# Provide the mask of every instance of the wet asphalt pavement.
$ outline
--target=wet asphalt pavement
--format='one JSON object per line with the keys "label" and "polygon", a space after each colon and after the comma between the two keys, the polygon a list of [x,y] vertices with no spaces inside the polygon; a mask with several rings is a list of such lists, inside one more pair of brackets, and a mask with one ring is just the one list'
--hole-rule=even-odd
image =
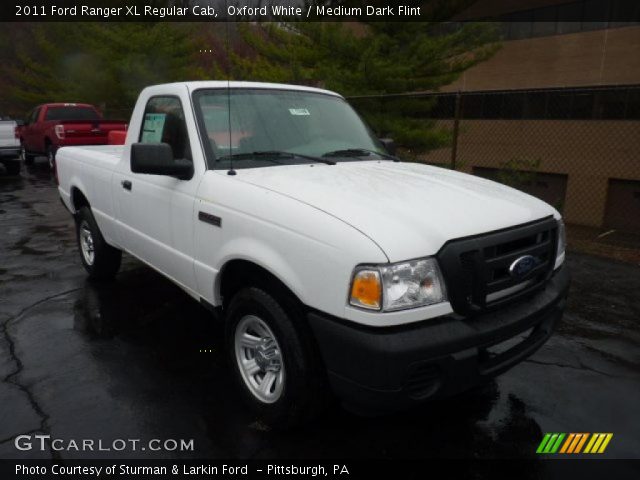
{"label": "wet asphalt pavement", "polygon": [[[532,458],[544,432],[614,432],[606,458],[640,458],[640,267],[582,255],[568,255],[573,277],[568,311],[551,340],[536,354],[486,386],[450,400],[430,403],[418,410],[376,418],[360,418],[336,406],[317,422],[295,432],[268,431],[242,406],[232,388],[221,350],[221,327],[207,311],[163,277],[128,256],[115,283],[97,286],[88,282],[77,253],[72,219],[60,203],[49,171],[40,162],[17,178],[0,177],[0,458],[235,458],[239,459],[316,458],[420,458],[433,457],[490,458],[503,457]],[[13,440],[16,435],[40,433],[63,439],[102,439],[105,444],[114,439],[194,439],[194,452],[83,452],[17,451]]]}

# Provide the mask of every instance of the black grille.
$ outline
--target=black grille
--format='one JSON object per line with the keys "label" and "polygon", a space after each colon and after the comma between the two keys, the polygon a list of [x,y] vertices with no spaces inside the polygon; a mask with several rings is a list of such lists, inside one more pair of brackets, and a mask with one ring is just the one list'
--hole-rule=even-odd
{"label": "black grille", "polygon": [[[512,301],[525,295],[542,286],[552,274],[555,258],[557,238],[557,221],[550,217],[542,220],[486,234],[449,241],[441,250],[437,256],[444,275],[450,301],[454,310],[458,313],[467,316]],[[535,258],[534,267],[525,274],[515,276],[508,271],[510,267],[517,259],[528,255]]]}

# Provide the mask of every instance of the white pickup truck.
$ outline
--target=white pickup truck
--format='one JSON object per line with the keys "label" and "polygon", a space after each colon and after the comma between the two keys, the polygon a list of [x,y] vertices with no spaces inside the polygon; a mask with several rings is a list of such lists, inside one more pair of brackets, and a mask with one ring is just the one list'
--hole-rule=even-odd
{"label": "white pickup truck", "polygon": [[20,172],[21,165],[20,152],[21,154],[19,138],[16,134],[17,122],[13,120],[5,119],[0,118],[0,163],[3,164],[8,175],[18,175]]}
{"label": "white pickup truck", "polygon": [[408,407],[432,398],[458,393],[508,369],[534,352],[547,340],[563,312],[570,277],[564,264],[564,228],[559,212],[544,202],[506,186],[451,170],[400,161],[390,154],[392,142],[376,138],[341,95],[320,89],[278,84],[209,81],[155,85],[142,91],[133,113],[124,146],[65,147],[58,151],[57,172],[61,199],[75,218],[81,260],[92,279],[107,279],[117,274],[123,250],[160,272],[224,319],[229,360],[242,395],[269,422],[290,426],[314,415],[329,398],[339,397],[349,408],[374,412]]}

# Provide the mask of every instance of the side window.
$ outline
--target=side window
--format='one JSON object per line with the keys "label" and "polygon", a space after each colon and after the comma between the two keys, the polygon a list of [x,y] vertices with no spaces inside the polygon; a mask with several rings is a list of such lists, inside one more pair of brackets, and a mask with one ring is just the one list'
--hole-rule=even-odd
{"label": "side window", "polygon": [[180,100],[176,97],[170,97],[154,97],[149,100],[145,109],[143,122],[139,138],[140,143],[166,143],[170,145],[173,152],[174,159],[181,159],[192,160],[189,141],[184,112]]}
{"label": "side window", "polygon": [[35,123],[38,116],[38,112],[40,111],[40,108],[34,108],[28,115],[27,120],[27,124],[29,125]]}

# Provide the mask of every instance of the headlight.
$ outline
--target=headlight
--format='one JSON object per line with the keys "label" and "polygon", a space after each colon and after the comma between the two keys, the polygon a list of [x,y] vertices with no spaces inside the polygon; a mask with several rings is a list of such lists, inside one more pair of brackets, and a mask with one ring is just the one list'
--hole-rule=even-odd
{"label": "headlight", "polygon": [[558,258],[565,253],[566,245],[566,231],[564,223],[562,219],[558,219],[558,228],[557,249],[556,258]]}
{"label": "headlight", "polygon": [[385,265],[360,267],[354,272],[349,303],[357,307],[374,310],[393,311],[429,305],[446,301],[446,290],[437,261],[433,258],[427,258]]}

